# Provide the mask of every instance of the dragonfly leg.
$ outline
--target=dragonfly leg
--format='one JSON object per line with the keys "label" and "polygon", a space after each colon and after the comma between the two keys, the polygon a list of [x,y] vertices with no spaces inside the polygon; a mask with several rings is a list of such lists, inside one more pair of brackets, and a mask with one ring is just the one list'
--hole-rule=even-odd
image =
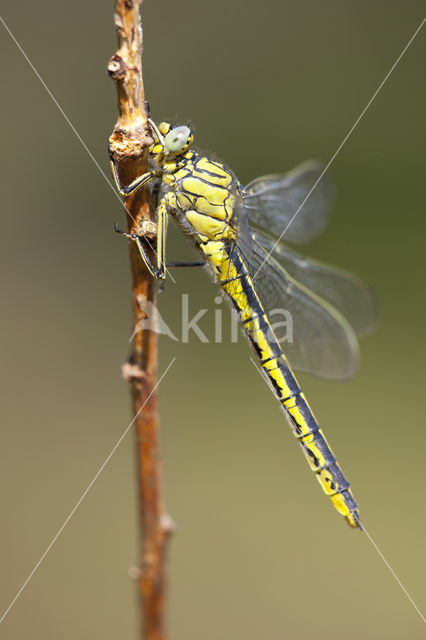
{"label": "dragonfly leg", "polygon": [[110,146],[108,146],[108,151],[110,158],[110,164],[115,184],[119,193],[123,196],[127,196],[131,194],[157,176],[157,172],[153,171],[148,172],[138,177],[134,180],[128,185],[124,187],[121,186],[118,173],[117,168],[110,149]]}
{"label": "dragonfly leg", "polygon": [[137,235],[135,234],[126,232],[120,229],[117,222],[114,222],[114,231],[119,234],[127,238],[132,239],[136,239]]}
{"label": "dragonfly leg", "polygon": [[199,261],[189,262],[167,262],[166,265],[168,267],[199,267],[207,265],[207,261],[203,260]]}
{"label": "dragonfly leg", "polygon": [[166,235],[168,217],[167,212],[167,196],[164,196],[160,201],[157,208],[157,252],[156,256],[157,270],[155,276],[160,279],[165,279],[166,275],[165,253]]}
{"label": "dragonfly leg", "polygon": [[[151,275],[158,279],[164,279],[166,276],[165,251],[165,245],[167,221],[167,206],[166,197],[161,199],[157,209],[157,237],[153,247],[147,235],[140,235],[136,233],[131,233],[125,232],[119,229],[117,223],[114,224],[114,230],[121,235],[135,242],[145,265]],[[151,261],[148,251],[154,252],[155,256],[155,264]]]}

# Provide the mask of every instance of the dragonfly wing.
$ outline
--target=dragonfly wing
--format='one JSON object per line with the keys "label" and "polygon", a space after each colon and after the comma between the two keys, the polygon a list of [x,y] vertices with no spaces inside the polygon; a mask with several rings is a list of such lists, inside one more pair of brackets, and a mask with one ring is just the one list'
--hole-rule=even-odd
{"label": "dragonfly wing", "polygon": [[331,305],[295,279],[272,257],[267,258],[267,253],[262,246],[254,241],[252,255],[246,260],[253,279],[253,284],[285,354],[294,369],[312,374],[322,378],[338,380],[350,378],[357,370],[359,358],[358,345],[354,331],[348,321]]}
{"label": "dragonfly wing", "polygon": [[347,319],[358,336],[371,332],[377,321],[377,310],[375,297],[369,286],[356,276],[343,270],[322,263],[314,260],[305,258],[272,237],[256,230],[253,234],[253,239],[260,244],[269,252],[273,251],[273,256],[292,277],[331,305]]}
{"label": "dragonfly wing", "polygon": [[308,161],[288,173],[271,175],[258,178],[247,185],[243,190],[244,204],[251,225],[279,237],[283,236],[285,240],[294,243],[304,243],[309,241],[321,232],[327,224],[329,207],[332,199],[332,191],[330,183],[323,175],[325,166],[317,161]]}
{"label": "dragonfly wing", "polygon": [[240,191],[234,190],[233,194],[234,200],[232,220],[232,223],[238,238],[238,244],[241,249],[248,259],[250,259],[253,251],[253,232],[249,222],[247,212],[245,208],[243,199]]}

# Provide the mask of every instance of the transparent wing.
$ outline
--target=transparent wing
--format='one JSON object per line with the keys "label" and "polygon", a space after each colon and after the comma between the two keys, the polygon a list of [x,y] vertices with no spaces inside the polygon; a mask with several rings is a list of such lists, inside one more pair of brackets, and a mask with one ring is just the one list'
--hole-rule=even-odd
{"label": "transparent wing", "polygon": [[328,218],[328,211],[332,198],[332,191],[331,186],[325,176],[321,177],[324,167],[319,161],[309,161],[302,164],[287,174],[276,174],[257,178],[246,186],[243,191],[244,205],[251,225],[279,237],[285,232],[283,236],[286,241],[294,243],[304,243],[309,241],[321,232],[327,224]]}
{"label": "transparent wing", "polygon": [[234,198],[234,202],[232,220],[232,224],[237,234],[238,241],[238,245],[249,260],[250,259],[253,251],[253,242],[252,231],[244,204],[243,198],[239,190],[235,189],[232,192]]}
{"label": "transparent wing", "polygon": [[297,370],[307,372],[322,378],[338,380],[349,378],[356,372],[359,360],[358,345],[354,331],[348,321],[326,301],[295,280],[272,256],[264,263],[267,253],[254,239],[251,257],[246,262],[252,275],[254,287],[266,311],[283,350],[292,367]]}
{"label": "transparent wing", "polygon": [[264,247],[268,253],[273,251],[273,256],[280,264],[293,278],[319,296],[331,305],[345,317],[349,322],[357,335],[362,335],[368,333],[375,327],[377,320],[377,310],[375,297],[369,286],[356,276],[343,270],[323,264],[311,259],[306,259],[280,242],[276,243],[274,238],[258,231],[253,231],[253,239]]}

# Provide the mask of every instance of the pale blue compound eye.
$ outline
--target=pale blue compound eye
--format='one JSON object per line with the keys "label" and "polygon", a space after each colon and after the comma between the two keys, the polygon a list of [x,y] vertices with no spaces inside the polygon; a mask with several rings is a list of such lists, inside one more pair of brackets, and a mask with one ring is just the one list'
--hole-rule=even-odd
{"label": "pale blue compound eye", "polygon": [[181,150],[186,145],[191,134],[191,130],[186,126],[178,126],[170,131],[164,138],[164,142],[167,149],[170,153],[175,153]]}

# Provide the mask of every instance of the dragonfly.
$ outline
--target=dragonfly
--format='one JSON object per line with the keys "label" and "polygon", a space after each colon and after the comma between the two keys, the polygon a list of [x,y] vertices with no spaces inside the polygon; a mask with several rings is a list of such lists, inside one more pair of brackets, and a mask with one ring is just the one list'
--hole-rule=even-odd
{"label": "dragonfly", "polygon": [[[117,188],[122,196],[128,196],[147,183],[157,186],[155,260],[142,230],[124,235],[137,244],[141,257],[152,276],[161,280],[167,276],[165,252],[167,221],[171,217],[201,255],[201,264],[205,264],[237,316],[240,325],[251,346],[263,374],[281,405],[288,422],[321,486],[337,510],[353,528],[362,529],[358,506],[350,487],[294,374],[294,370],[333,380],[347,379],[355,373],[359,359],[358,336],[368,332],[374,327],[376,315],[374,297],[369,287],[357,277],[343,270],[303,257],[287,244],[306,243],[319,234],[327,224],[331,192],[330,184],[323,178],[324,168],[319,161],[308,161],[288,173],[268,175],[254,180],[244,188],[228,166],[199,153],[193,146],[194,134],[190,124],[175,126],[166,120],[157,125],[150,119],[155,141],[149,149],[149,171],[126,186],[121,186],[117,168],[110,152],[112,170]],[[292,340],[288,340],[283,349],[272,325],[272,312],[278,309],[285,309],[293,320]]]}

